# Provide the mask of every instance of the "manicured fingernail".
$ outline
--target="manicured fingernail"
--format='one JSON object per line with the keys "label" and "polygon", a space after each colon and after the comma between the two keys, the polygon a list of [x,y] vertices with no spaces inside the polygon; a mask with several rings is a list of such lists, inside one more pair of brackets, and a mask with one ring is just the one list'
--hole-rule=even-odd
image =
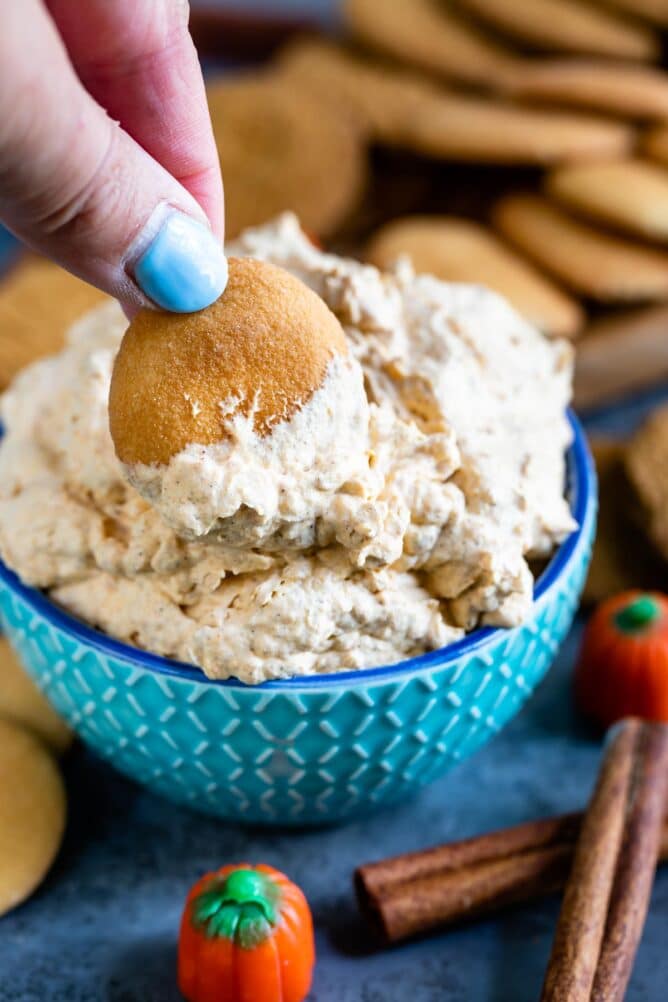
{"label": "manicured fingernail", "polygon": [[181,313],[198,311],[210,305],[220,296],[226,287],[228,274],[227,262],[221,245],[206,225],[181,212],[173,211],[165,217],[157,233],[136,263],[133,270],[136,282],[147,297],[163,309]]}

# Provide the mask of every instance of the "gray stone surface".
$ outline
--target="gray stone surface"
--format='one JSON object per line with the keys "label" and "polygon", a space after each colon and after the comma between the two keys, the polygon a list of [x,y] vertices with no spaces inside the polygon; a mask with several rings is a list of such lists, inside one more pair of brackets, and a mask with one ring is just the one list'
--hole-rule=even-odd
{"label": "gray stone surface", "polygon": [[[576,629],[550,674],[523,713],[481,753],[403,806],[343,827],[325,830],[281,831],[231,826],[170,806],[122,778],[78,746],[66,766],[71,805],[70,823],[62,853],[47,882],[33,899],[0,922],[0,1002],[170,1002],[179,998],[175,983],[175,944],[181,906],[188,887],[200,874],[229,860],[267,861],[285,870],[302,884],[311,902],[317,929],[318,964],[311,1002],[492,1002],[530,1002],[538,997],[558,907],[556,899],[508,912],[504,916],[377,953],[357,916],[350,883],[351,870],[358,862],[471,834],[532,817],[574,809],[584,804],[596,771],[600,747],[597,738],[571,712],[570,674],[577,638]],[[668,912],[668,874],[659,876],[628,999],[661,1001],[667,996],[668,964],[665,935]]]}

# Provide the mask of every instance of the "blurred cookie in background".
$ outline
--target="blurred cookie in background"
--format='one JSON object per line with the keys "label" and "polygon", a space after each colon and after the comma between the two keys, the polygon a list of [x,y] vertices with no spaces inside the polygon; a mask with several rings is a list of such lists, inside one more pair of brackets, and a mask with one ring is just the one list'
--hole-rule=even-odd
{"label": "blurred cookie in background", "polygon": [[302,42],[288,48],[279,61],[279,72],[347,113],[352,120],[363,125],[375,142],[438,160],[511,165],[548,165],[564,162],[604,158],[617,158],[628,153],[636,142],[636,130],[629,124],[601,116],[577,112],[527,107],[440,87],[427,78],[391,66],[362,59],[333,44]]}
{"label": "blurred cookie in background", "polygon": [[[514,0],[461,0],[457,3],[436,3],[431,0],[346,0],[343,7],[344,20],[354,40],[373,52],[452,83],[475,87],[518,99],[598,111],[639,120],[668,117],[668,74],[659,68],[627,59],[630,52],[636,60],[658,54],[657,37],[636,22],[632,24],[607,11],[565,0],[541,0],[524,5]],[[497,33],[502,24],[511,35],[534,33],[533,49],[548,50],[548,54],[521,52],[517,49],[517,37],[504,44]],[[619,56],[614,62],[608,58],[611,54]],[[664,0],[646,0],[660,4]],[[543,40],[536,45],[536,35]]]}
{"label": "blurred cookie in background", "polygon": [[431,0],[390,0],[384,3],[377,0],[344,0],[343,7],[344,22],[357,42],[382,55],[391,57],[416,68],[461,83],[491,88],[504,84],[512,70],[513,54],[458,15],[451,6]]}
{"label": "blurred cookie in background", "polygon": [[647,133],[643,141],[643,150],[650,158],[660,163],[668,166],[668,125],[665,124],[656,126]]}
{"label": "blurred cookie in background", "polygon": [[663,301],[668,299],[668,252],[643,245],[603,231],[573,218],[548,200],[532,194],[508,195],[496,205],[493,215],[495,224],[501,234],[547,272],[574,291],[598,301],[608,303]]}
{"label": "blurred cookie in background", "polygon": [[399,141],[407,148],[427,156],[444,160],[493,163],[499,165],[529,165],[548,166],[556,163],[618,157],[628,153],[635,141],[635,131],[625,123],[598,116],[576,112],[528,107],[461,93],[442,91],[423,104],[418,113],[409,120]]}
{"label": "blurred cookie in background", "polygon": [[366,258],[381,269],[387,269],[404,255],[410,259],[415,270],[434,275],[441,280],[482,284],[501,294],[531,323],[548,335],[575,337],[582,325],[585,316],[579,305],[528,262],[504,244],[482,225],[457,217],[414,216],[389,222],[372,237],[366,249]]}
{"label": "blurred cookie in background", "polygon": [[0,389],[6,387],[16,373],[31,361],[61,349],[67,329],[84,313],[107,298],[103,293],[65,271],[51,262],[33,255],[20,260],[0,282]]}
{"label": "blurred cookie in background", "polygon": [[305,229],[320,237],[328,236],[337,229],[358,205],[364,189],[367,173],[366,144],[359,130],[330,104],[320,101],[308,92],[273,73],[236,78],[223,78],[208,85],[207,91],[213,126],[225,182],[226,208],[226,238],[233,238],[246,227],[263,223],[285,210],[295,211]]}
{"label": "blurred cookie in background", "polygon": [[64,786],[58,767],[44,744],[32,734],[12,721],[0,718],[0,853],[0,916],[11,910],[25,900],[41,884],[59,849],[66,823],[66,798]]}
{"label": "blurred cookie in background", "polygon": [[658,36],[647,26],[581,0],[457,0],[457,6],[474,16],[493,29],[506,35],[518,44],[540,51],[595,55],[622,59],[651,60],[659,56],[661,48]]}
{"label": "blurred cookie in background", "polygon": [[280,75],[294,86],[316,96],[348,119],[356,129],[363,131],[368,140],[398,146],[410,126],[410,121],[419,113],[424,113],[439,96],[440,90],[426,79],[414,73],[364,59],[341,46],[324,39],[308,38],[295,41],[280,53],[277,65]]}
{"label": "blurred cookie in background", "polygon": [[571,165],[558,168],[546,176],[545,191],[579,216],[623,230],[636,237],[663,242],[668,242],[668,170],[639,159],[626,159],[617,161]]}
{"label": "blurred cookie in background", "polygon": [[[347,98],[354,104],[361,100],[352,88],[346,88],[355,72],[365,66],[384,70],[386,78],[411,75],[413,82],[436,88],[440,77],[456,84],[458,60],[474,46],[483,48],[474,57],[464,59],[459,82],[470,83],[473,77],[480,89],[532,105],[541,104],[598,112],[638,121],[668,118],[668,73],[655,66],[600,58],[563,56],[559,57],[517,56],[496,48],[463,22],[448,14],[448,34],[442,39],[443,25],[437,34],[425,32],[423,19],[411,21],[409,32],[396,29],[396,45],[367,45],[368,49],[392,56],[395,62],[379,63],[361,59],[360,54],[322,39],[302,38],[287,45],[278,56],[281,66],[308,72],[317,85],[335,68],[339,70],[333,82],[336,89],[348,90]],[[385,40],[392,27],[384,12],[382,29],[378,28],[378,14],[372,17],[370,11],[378,5],[372,0],[353,0],[347,7],[353,30],[363,16],[371,24],[365,35],[368,41],[379,30]],[[428,9],[430,19],[442,19],[445,8],[429,3],[420,5]],[[390,20],[407,21],[400,5],[389,7]],[[442,48],[457,55],[457,62],[450,54],[447,59]],[[465,36],[457,38],[454,27]]]}
{"label": "blurred cookie in background", "polygon": [[564,107],[581,108],[638,121],[668,118],[668,73],[655,66],[612,60],[564,57],[558,58],[534,57],[516,61],[513,72],[503,87],[506,96],[531,103],[558,105]]}

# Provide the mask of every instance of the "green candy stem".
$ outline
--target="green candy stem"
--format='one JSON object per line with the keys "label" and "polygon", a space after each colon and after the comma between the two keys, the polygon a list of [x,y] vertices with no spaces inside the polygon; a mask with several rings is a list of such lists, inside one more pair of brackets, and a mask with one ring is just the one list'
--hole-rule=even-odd
{"label": "green candy stem", "polygon": [[620,631],[626,634],[632,634],[641,631],[656,621],[661,615],[660,605],[650,595],[641,595],[616,614],[614,618],[615,624]]}
{"label": "green candy stem", "polygon": [[207,937],[219,937],[231,940],[244,949],[253,949],[269,937],[280,921],[279,908],[280,890],[269,875],[250,869],[237,869],[225,877],[213,878],[193,903],[192,920],[195,927],[202,929]]}

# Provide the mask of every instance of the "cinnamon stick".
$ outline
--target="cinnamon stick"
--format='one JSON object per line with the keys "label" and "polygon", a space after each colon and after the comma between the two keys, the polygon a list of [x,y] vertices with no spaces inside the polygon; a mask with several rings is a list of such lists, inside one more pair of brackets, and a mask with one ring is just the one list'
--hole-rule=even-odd
{"label": "cinnamon stick", "polygon": [[591,997],[592,1002],[619,1002],[623,1000],[647,913],[656,865],[661,847],[662,822],[668,791],[668,727],[661,725],[648,725],[640,735],[638,772],[635,778],[636,793],[618,863],[609,906],[606,929]]}
{"label": "cinnamon stick", "polygon": [[418,879],[431,877],[437,874],[507,857],[529,850],[535,850],[562,842],[575,842],[583,815],[575,813],[551,818],[534,820],[509,828],[459,841],[414,853],[405,854],[379,862],[367,864],[358,868],[355,873],[356,887],[367,894],[380,895],[390,887],[409,883]]}
{"label": "cinnamon stick", "polygon": [[572,814],[554,818],[531,821],[511,828],[359,867],[354,876],[357,897],[362,910],[384,940],[392,942],[513,903],[544,894],[563,885],[568,872],[582,815]]}
{"label": "cinnamon stick", "polygon": [[623,997],[643,925],[659,850],[668,785],[668,726],[629,719],[613,728],[595,790],[581,827],[541,997],[542,1002],[612,1002]]}
{"label": "cinnamon stick", "polygon": [[375,897],[358,890],[358,898],[366,915],[383,941],[393,943],[436,928],[466,920],[558,890],[565,882],[572,859],[574,843],[565,842],[488,861],[460,869],[442,872],[397,885],[381,897]]}
{"label": "cinnamon stick", "polygon": [[[504,907],[534,900],[563,888],[571,868],[583,814],[572,814],[527,822],[513,827],[419,852],[406,854],[359,867],[354,874],[355,887],[360,908],[384,943],[393,943],[441,927],[496,912]],[[668,861],[668,819],[661,829],[660,858]]]}
{"label": "cinnamon stick", "polygon": [[605,926],[615,867],[624,834],[624,822],[631,793],[634,765],[634,750],[640,730],[640,722],[634,720],[617,727],[609,744],[590,805],[583,821],[570,875],[566,888],[542,995],[543,1002],[563,1002],[590,997]]}

